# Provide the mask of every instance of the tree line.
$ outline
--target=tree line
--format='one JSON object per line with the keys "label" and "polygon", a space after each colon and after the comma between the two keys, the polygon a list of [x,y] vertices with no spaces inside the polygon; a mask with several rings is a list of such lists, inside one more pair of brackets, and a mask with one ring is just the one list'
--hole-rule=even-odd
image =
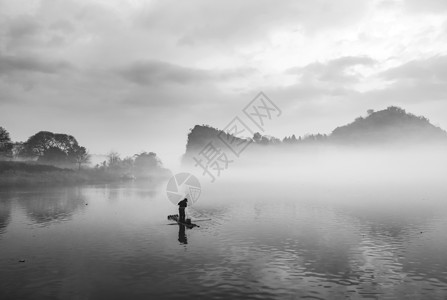
{"label": "tree line", "polygon": [[151,177],[155,175],[167,175],[169,171],[163,168],[162,162],[155,152],[143,152],[134,155],[121,158],[118,152],[110,151],[107,156],[107,159],[101,163],[94,166],[95,169],[102,171],[121,174],[122,179],[144,178]]}
{"label": "tree line", "polygon": [[27,160],[31,160],[50,164],[65,165],[76,164],[80,169],[82,164],[90,163],[90,155],[85,147],[80,145],[76,139],[71,135],[46,131],[40,131],[30,137],[24,142],[13,142],[10,137],[9,132],[4,128],[0,126],[0,158]]}
{"label": "tree line", "polygon": [[[4,128],[0,126],[0,160],[8,160],[33,161],[44,164],[68,167],[75,166],[80,170],[82,165],[91,163],[91,156],[86,148],[80,145],[76,139],[71,135],[46,131],[40,131],[30,137],[24,142],[13,142],[8,131]],[[118,153],[112,151],[107,156],[107,160],[95,166],[94,169],[108,173],[120,174],[120,176],[124,176],[142,178],[168,172],[162,167],[162,163],[155,152],[144,152],[128,157],[122,159]]]}

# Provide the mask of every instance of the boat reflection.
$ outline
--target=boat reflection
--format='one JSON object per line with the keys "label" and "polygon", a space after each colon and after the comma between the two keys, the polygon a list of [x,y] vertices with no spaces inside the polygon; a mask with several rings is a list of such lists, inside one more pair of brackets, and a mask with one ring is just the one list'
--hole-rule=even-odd
{"label": "boat reflection", "polygon": [[178,224],[179,228],[178,237],[178,241],[182,244],[188,244],[186,232],[186,226],[181,224]]}

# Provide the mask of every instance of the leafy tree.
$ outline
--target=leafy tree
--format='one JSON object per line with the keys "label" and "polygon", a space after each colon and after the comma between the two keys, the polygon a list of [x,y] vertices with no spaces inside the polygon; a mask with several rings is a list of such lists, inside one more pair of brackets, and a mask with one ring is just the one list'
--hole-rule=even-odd
{"label": "leafy tree", "polygon": [[[255,132],[257,133],[254,133],[253,138],[252,138],[255,144],[256,143],[262,145],[269,145],[278,144],[282,142],[278,139],[274,137],[268,136],[264,136],[259,133],[260,132]],[[289,141],[289,138],[287,138],[287,141]]]}
{"label": "leafy tree", "polygon": [[108,167],[113,168],[115,168],[119,167],[119,164],[121,160],[119,153],[115,152],[116,151],[111,151],[107,156],[107,163]]}
{"label": "leafy tree", "polygon": [[134,156],[134,170],[137,177],[143,177],[152,173],[160,168],[161,168],[161,162],[160,160],[154,152],[143,152]]}
{"label": "leafy tree", "polygon": [[262,136],[259,132],[255,132],[257,133],[254,133],[253,137],[253,141],[256,143],[261,143],[262,137]]}
{"label": "leafy tree", "polygon": [[23,151],[24,147],[24,143],[22,142],[15,142],[13,145],[12,152],[12,156],[15,157],[19,157],[21,152]]}
{"label": "leafy tree", "polygon": [[78,164],[79,168],[82,163],[86,163],[88,159],[88,154],[86,149],[78,144],[77,140],[73,136],[65,134],[48,132],[49,131],[41,131],[30,137],[30,138],[24,143],[19,155],[26,157],[36,157],[40,161],[51,163],[65,164],[74,163]]}
{"label": "leafy tree", "polygon": [[38,159],[39,161],[51,163],[67,163],[69,158],[68,157],[67,153],[66,153],[61,149],[57,147],[53,146],[51,146],[43,152],[43,153]]}
{"label": "leafy tree", "polygon": [[78,170],[82,169],[81,168],[81,165],[84,164],[89,163],[91,157],[86,148],[81,146],[78,146],[74,151],[74,156],[75,160],[78,165]]}
{"label": "leafy tree", "polygon": [[11,157],[12,155],[13,144],[12,143],[10,138],[9,133],[7,130],[0,126],[0,157],[2,156],[7,157]]}
{"label": "leafy tree", "polygon": [[50,132],[45,131],[41,131],[30,137],[24,144],[23,148],[20,154],[21,156],[30,157],[40,157],[44,155],[45,151],[49,150],[50,148],[55,146],[54,143],[54,134]]}

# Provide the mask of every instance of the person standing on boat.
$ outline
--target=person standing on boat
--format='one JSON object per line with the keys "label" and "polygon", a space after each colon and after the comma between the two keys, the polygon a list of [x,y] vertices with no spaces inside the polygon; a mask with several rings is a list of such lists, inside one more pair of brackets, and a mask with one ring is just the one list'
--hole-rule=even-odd
{"label": "person standing on boat", "polygon": [[182,201],[178,202],[179,210],[179,218],[180,222],[185,222],[185,209],[187,206],[188,199],[185,197]]}

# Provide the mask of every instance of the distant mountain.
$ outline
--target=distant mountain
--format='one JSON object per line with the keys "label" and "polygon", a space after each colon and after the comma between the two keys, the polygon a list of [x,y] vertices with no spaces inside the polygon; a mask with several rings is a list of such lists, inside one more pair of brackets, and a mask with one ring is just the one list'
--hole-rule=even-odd
{"label": "distant mountain", "polygon": [[368,116],[364,118],[360,117],[353,122],[344,126],[338,127],[334,130],[330,136],[330,140],[335,142],[350,143],[379,143],[410,142],[426,142],[447,139],[447,133],[442,129],[431,124],[427,118],[421,116],[417,116],[407,112],[402,108],[391,106],[384,110],[375,112],[371,110],[368,111]]}
{"label": "distant mountain", "polygon": [[189,131],[187,142],[185,157],[191,156],[196,154],[211,141],[215,147],[225,147],[217,135],[234,138],[236,143],[240,143],[248,141],[255,145],[262,146],[267,146],[271,145],[280,146],[314,144],[384,144],[407,143],[431,143],[440,141],[447,143],[447,133],[442,129],[430,123],[427,118],[407,113],[404,109],[390,105],[387,109],[375,112],[369,109],[367,117],[359,117],[353,122],[343,126],[337,127],[330,135],[322,134],[311,134],[296,138],[294,134],[281,140],[277,138],[269,136],[264,136],[256,132],[252,138],[240,138],[234,137],[220,130],[207,125],[197,125]]}

